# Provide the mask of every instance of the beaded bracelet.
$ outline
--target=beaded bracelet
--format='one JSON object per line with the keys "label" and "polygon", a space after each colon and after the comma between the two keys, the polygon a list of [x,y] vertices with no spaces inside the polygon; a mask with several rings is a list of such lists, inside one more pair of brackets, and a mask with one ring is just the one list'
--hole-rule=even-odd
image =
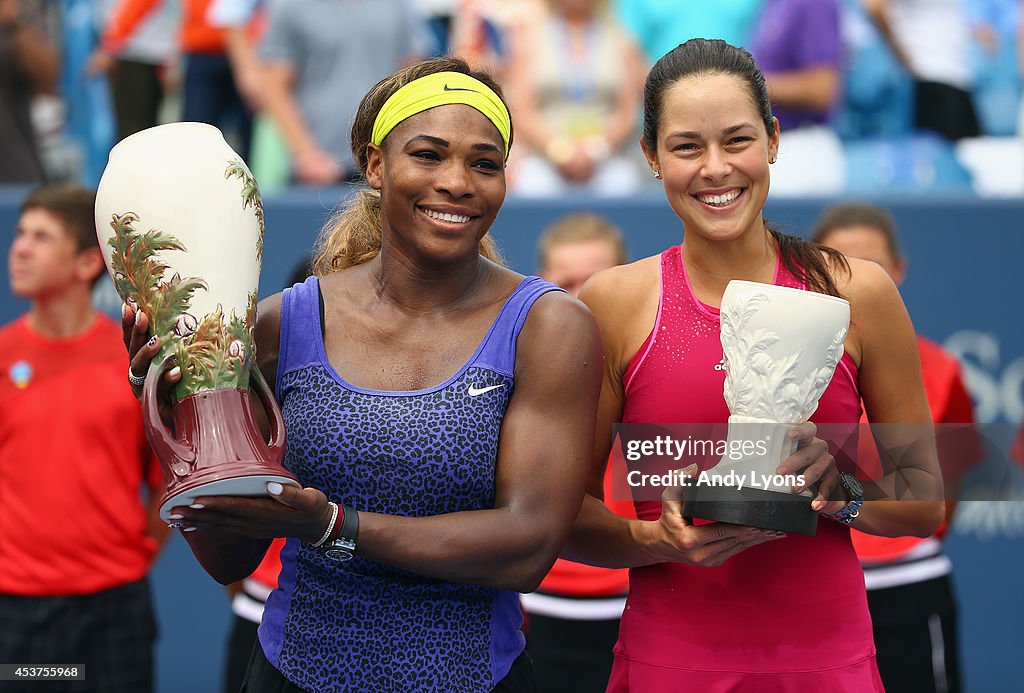
{"label": "beaded bracelet", "polygon": [[318,547],[327,541],[334,529],[339,513],[339,508],[337,504],[329,501],[329,504],[332,508],[332,515],[326,530],[319,540],[312,544],[313,547]]}

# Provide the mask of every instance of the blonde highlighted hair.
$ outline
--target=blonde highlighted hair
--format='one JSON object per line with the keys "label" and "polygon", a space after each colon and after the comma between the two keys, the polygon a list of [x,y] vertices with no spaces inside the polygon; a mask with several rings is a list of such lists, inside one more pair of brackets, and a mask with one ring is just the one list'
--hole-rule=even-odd
{"label": "blonde highlighted hair", "polygon": [[[348,202],[339,207],[324,225],[314,253],[313,273],[319,276],[367,262],[379,254],[382,241],[381,201],[379,192],[363,185]],[[415,64],[394,73],[377,83],[363,98],[357,110],[351,132],[351,145],[353,156],[364,178],[367,171],[367,146],[371,140],[374,121],[385,101],[400,88],[412,81],[431,74],[448,71],[466,74],[484,83],[505,102],[500,86],[489,74],[471,69],[465,61],[452,57],[442,57]],[[502,258],[492,237],[488,234],[480,241],[480,254],[488,260],[501,264]]]}

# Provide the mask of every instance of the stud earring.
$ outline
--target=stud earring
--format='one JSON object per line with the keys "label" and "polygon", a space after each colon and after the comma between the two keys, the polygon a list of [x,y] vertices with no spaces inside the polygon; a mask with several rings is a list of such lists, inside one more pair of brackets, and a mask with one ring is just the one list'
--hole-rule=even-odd
{"label": "stud earring", "polygon": [[653,169],[653,174],[656,179],[660,180],[662,179],[662,175],[660,171],[655,169],[654,171]]}
{"label": "stud earring", "polygon": [[769,160],[769,164],[772,164],[776,163],[777,157],[776,155],[772,155]]}

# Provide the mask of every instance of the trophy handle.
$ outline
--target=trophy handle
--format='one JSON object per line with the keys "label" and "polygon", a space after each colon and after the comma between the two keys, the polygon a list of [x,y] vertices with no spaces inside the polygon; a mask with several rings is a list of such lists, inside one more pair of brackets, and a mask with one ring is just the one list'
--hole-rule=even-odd
{"label": "trophy handle", "polygon": [[267,446],[274,457],[279,462],[284,453],[286,440],[285,426],[280,409],[269,386],[258,367],[253,367],[250,377],[254,384],[255,391],[269,419],[271,438]]}
{"label": "trophy handle", "polygon": [[157,399],[158,383],[164,372],[168,363],[174,356],[173,352],[169,352],[159,364],[152,362],[143,387],[142,403],[147,439],[159,459],[164,460],[172,459],[190,466],[196,461],[196,451],[188,444],[173,437],[164,424],[160,415]]}

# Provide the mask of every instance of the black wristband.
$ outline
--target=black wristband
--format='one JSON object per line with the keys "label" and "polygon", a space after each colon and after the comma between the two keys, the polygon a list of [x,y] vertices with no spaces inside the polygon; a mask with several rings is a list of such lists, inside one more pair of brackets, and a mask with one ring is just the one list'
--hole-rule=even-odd
{"label": "black wristband", "polygon": [[322,545],[325,555],[332,560],[341,561],[351,560],[355,556],[359,526],[358,513],[353,507],[346,505],[341,505],[342,517],[339,532],[336,538]]}
{"label": "black wristband", "polygon": [[359,524],[358,513],[352,506],[346,505],[342,505],[343,517],[339,534],[339,538],[344,539],[355,545],[358,537]]}

